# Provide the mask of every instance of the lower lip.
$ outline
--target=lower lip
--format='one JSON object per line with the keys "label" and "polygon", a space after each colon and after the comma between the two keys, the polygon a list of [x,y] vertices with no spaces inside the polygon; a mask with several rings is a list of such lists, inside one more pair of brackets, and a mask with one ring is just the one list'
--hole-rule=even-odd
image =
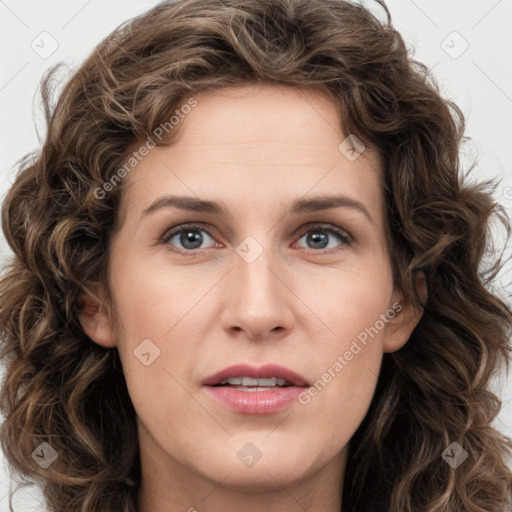
{"label": "lower lip", "polygon": [[303,387],[292,386],[262,391],[245,391],[225,386],[204,386],[207,392],[212,397],[223,405],[236,412],[248,414],[269,414],[279,412],[284,410],[298,400],[299,395],[307,388]]}

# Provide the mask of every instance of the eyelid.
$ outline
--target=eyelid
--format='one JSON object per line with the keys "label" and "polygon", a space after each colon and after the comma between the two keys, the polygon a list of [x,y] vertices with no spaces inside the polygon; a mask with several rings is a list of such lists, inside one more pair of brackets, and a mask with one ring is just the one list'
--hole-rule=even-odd
{"label": "eyelid", "polygon": [[163,234],[159,238],[159,243],[165,243],[172,239],[175,235],[188,228],[192,230],[202,230],[206,232],[211,238],[215,238],[212,233],[211,227],[206,224],[199,222],[184,222],[186,223],[181,223],[174,226],[165,230]]}
{"label": "eyelid", "polygon": [[334,232],[339,236],[349,239],[351,242],[355,240],[350,233],[345,229],[338,226],[330,222],[312,222],[304,225],[299,228],[295,233],[302,233],[304,234],[315,229]]}

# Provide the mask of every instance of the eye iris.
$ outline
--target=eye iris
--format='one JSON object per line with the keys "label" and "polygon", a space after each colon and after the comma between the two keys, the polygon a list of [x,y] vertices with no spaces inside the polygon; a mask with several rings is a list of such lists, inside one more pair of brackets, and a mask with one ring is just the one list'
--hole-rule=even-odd
{"label": "eye iris", "polygon": [[[180,242],[185,248],[190,249],[195,249],[201,246],[203,238],[199,231],[187,230],[189,231],[183,231],[180,237]],[[190,241],[192,246],[188,245]]]}
{"label": "eye iris", "polygon": [[[308,235],[308,242],[312,242],[315,247],[315,248],[325,248],[328,242],[327,237],[325,233],[316,232],[313,234]],[[317,245],[315,246],[315,244],[319,244],[317,243],[320,243],[320,247]]]}

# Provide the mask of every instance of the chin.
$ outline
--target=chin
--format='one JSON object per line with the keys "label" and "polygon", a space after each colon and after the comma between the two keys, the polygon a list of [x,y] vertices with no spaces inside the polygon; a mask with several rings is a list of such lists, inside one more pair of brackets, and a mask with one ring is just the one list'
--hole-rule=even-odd
{"label": "chin", "polygon": [[[289,461],[284,462],[278,466],[271,461],[264,464],[261,460],[259,463],[251,468],[242,468],[237,464],[232,465],[229,476],[222,482],[222,486],[228,489],[244,492],[268,492],[285,487],[293,486],[306,477],[306,468],[299,468]],[[218,475],[209,475],[209,479],[213,480],[218,484],[219,480]]]}

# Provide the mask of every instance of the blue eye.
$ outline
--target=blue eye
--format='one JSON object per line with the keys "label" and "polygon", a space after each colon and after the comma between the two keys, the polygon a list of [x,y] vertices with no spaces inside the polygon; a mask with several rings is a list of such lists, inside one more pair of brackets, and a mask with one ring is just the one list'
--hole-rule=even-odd
{"label": "blue eye", "polygon": [[[161,239],[161,243],[170,246],[171,250],[186,256],[194,256],[202,249],[206,249],[202,245],[209,242],[211,247],[223,247],[223,245],[216,242],[204,224],[191,224],[189,225],[182,225],[171,231],[164,234]],[[300,240],[306,237],[306,243],[311,244],[310,249],[321,254],[326,253],[334,253],[340,250],[345,246],[351,245],[352,239],[350,235],[345,231],[331,224],[317,224],[309,227]],[[332,234],[341,242],[328,248]],[[179,243],[181,247],[177,246]]]}
{"label": "blue eye", "polygon": [[[325,225],[317,224],[319,225],[310,226],[308,230],[301,238],[306,237],[306,242],[314,245],[308,248],[318,249],[322,250],[327,249],[327,252],[337,252],[339,250],[339,245],[351,245],[351,237],[343,230],[333,226],[326,227]],[[334,246],[328,247],[330,241],[329,239],[333,233],[337,239],[341,241],[341,244],[335,244]],[[332,251],[328,250],[330,249],[335,249]]]}
{"label": "blue eye", "polygon": [[202,225],[196,224],[186,226],[181,226],[177,229],[165,235],[161,243],[173,245],[172,240],[176,239],[175,243],[180,243],[183,247],[178,247],[177,251],[182,253],[195,251],[197,249],[201,249],[201,246],[205,238],[200,232],[206,233],[206,237],[214,241],[213,237],[209,233],[207,229]]}

